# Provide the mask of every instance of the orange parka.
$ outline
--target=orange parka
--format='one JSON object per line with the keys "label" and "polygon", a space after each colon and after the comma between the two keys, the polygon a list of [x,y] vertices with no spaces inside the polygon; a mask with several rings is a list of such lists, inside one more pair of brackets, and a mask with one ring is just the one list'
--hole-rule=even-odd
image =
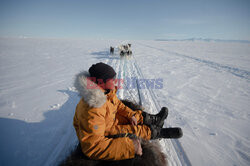
{"label": "orange parka", "polygon": [[[133,111],[127,107],[117,98],[116,93],[117,89],[111,91],[105,95],[102,89],[98,88],[91,89],[88,85],[90,80],[87,79],[88,75],[85,71],[76,76],[75,85],[76,89],[80,92],[81,98],[76,108],[75,115],[73,120],[73,124],[76,131],[77,136],[80,142],[83,153],[87,156],[92,159],[100,160],[121,160],[125,159],[134,158],[135,152],[133,141],[129,137],[115,138],[109,138],[108,135],[114,135],[124,133],[131,133],[136,135],[145,139],[150,139],[151,132],[148,126],[142,125],[143,119],[141,111]],[[130,120],[134,115],[140,125],[134,126],[130,124]]]}

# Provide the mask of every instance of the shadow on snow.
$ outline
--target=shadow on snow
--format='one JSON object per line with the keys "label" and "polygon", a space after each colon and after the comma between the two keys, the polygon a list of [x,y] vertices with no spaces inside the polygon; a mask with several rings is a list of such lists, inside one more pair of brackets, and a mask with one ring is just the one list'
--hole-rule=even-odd
{"label": "shadow on snow", "polygon": [[108,52],[110,51],[101,51],[97,52],[92,52],[91,55],[94,55],[96,59],[104,59],[102,60],[111,59],[120,59],[120,57],[115,54],[112,55]]}
{"label": "shadow on snow", "polygon": [[0,153],[0,165],[26,165],[24,166],[33,165],[54,165],[68,155],[74,146],[77,142],[76,135],[72,124],[73,122],[73,117],[75,110],[75,108],[79,100],[78,93],[68,90],[58,90],[62,93],[68,95],[68,99],[59,109],[49,110],[43,114],[45,118],[42,122],[35,122],[29,123],[21,120],[5,118],[0,118],[0,134],[1,132],[0,140],[1,144]]}

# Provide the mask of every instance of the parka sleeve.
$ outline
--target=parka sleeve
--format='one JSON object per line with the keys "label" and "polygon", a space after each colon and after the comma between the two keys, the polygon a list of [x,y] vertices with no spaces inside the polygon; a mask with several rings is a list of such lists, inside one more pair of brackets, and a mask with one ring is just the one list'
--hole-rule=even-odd
{"label": "parka sleeve", "polygon": [[83,117],[78,119],[80,124],[80,129],[82,133],[81,144],[82,150],[85,155],[92,159],[100,160],[120,160],[134,158],[135,154],[135,152],[134,145],[132,140],[126,137],[122,138],[111,139],[104,136],[106,124],[105,126],[105,116],[106,112],[105,109],[97,108],[91,108],[88,112],[87,122],[86,122]]}
{"label": "parka sleeve", "polygon": [[123,104],[117,97],[117,113],[124,117],[127,117],[129,119],[133,117],[131,116],[133,116],[137,113],[131,109]]}

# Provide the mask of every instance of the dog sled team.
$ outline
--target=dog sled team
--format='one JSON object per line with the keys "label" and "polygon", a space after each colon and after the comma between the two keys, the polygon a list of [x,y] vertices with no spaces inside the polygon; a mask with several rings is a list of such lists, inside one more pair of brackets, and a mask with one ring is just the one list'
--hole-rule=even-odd
{"label": "dog sled team", "polygon": [[[124,56],[128,56],[132,55],[131,44],[124,44],[126,45],[121,45],[117,47],[119,54],[121,57]],[[111,45],[110,50],[110,54],[113,55],[115,50],[115,47],[112,47]]]}

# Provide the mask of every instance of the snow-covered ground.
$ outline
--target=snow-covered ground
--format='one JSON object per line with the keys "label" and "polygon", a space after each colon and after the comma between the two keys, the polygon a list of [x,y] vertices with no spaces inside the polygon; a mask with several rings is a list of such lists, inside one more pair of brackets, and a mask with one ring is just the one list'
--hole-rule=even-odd
{"label": "snow-covered ground", "polygon": [[[108,51],[110,46],[118,46],[122,41],[112,40],[37,39],[23,38],[0,38],[0,45],[0,158],[0,165],[54,165],[66,156],[73,147],[77,141],[72,123],[75,107],[79,100],[78,95],[73,86],[74,75],[82,70],[86,70],[93,64],[101,61],[112,65],[116,70],[120,78],[133,77],[148,79],[163,79],[163,89],[143,89],[139,92],[142,97],[142,102],[148,111],[155,113],[160,106],[167,106],[170,112],[166,125],[183,127],[184,135],[180,140],[160,140],[164,151],[168,156],[171,165],[219,165],[217,166],[240,165],[246,166],[250,165],[250,135],[249,126],[250,110],[250,44],[242,43],[191,41],[130,41],[134,57],[120,60],[119,55],[109,56]],[[118,97],[138,100],[138,91],[132,89],[128,90],[119,90]]]}

